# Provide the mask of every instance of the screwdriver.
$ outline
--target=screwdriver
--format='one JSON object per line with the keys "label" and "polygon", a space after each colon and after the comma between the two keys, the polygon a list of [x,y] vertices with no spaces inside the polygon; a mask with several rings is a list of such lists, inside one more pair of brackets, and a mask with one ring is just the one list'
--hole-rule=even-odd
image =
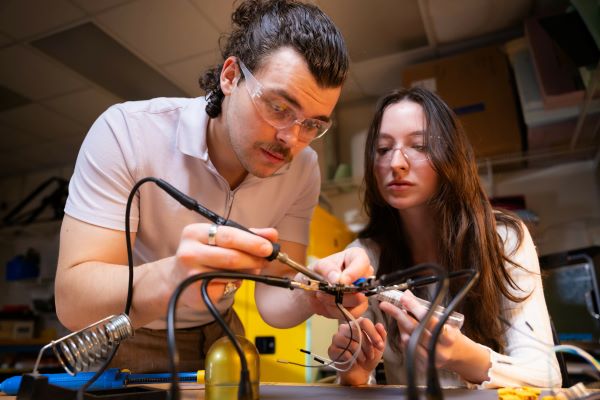
{"label": "screwdriver", "polygon": [[[139,384],[164,383],[168,383],[172,381],[172,377],[170,373],[145,374],[133,374],[126,370],[120,370],[117,368],[112,368],[107,370],[90,386],[89,391],[97,390],[118,389],[123,388],[128,385]],[[81,372],[73,376],[67,373],[47,374],[39,374],[48,378],[48,383],[68,389],[77,390],[86,383],[96,372]],[[14,376],[3,381],[0,385],[0,391],[8,395],[17,395],[21,384],[22,376]],[[197,372],[182,372],[178,373],[178,378],[180,382],[187,382],[204,383],[204,369]]]}
{"label": "screwdriver", "polygon": [[[203,206],[195,200],[180,191],[167,182],[161,179],[156,179],[154,182],[160,187],[168,193],[183,206],[193,211],[197,212],[214,223],[218,225],[233,227],[253,234],[256,234],[237,222],[224,218]],[[265,258],[269,261],[277,260],[297,271],[312,279],[323,283],[327,282],[325,278],[290,258],[287,254],[281,251],[279,243],[272,243],[273,247],[272,253]]]}

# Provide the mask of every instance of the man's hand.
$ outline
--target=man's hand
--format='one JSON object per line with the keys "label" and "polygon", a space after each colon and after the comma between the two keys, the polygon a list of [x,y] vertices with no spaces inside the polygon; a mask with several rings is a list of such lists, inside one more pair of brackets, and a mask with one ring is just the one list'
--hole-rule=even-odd
{"label": "man's hand", "polygon": [[[276,230],[271,228],[261,229],[253,229],[256,235],[235,228],[224,226],[218,226],[214,239],[214,245],[209,245],[209,228],[211,224],[199,223],[186,226],[183,230],[180,242],[175,257],[175,261],[171,267],[163,270],[164,278],[172,290],[184,280],[192,275],[220,270],[236,271],[253,274],[258,274],[269,262],[264,258],[269,256],[273,249],[271,242],[277,241],[278,235]],[[205,309],[204,303],[201,298],[200,289],[201,281],[186,289],[181,298],[182,303],[197,309]],[[213,301],[218,301],[222,296],[227,282],[216,279],[209,284],[208,293]]]}

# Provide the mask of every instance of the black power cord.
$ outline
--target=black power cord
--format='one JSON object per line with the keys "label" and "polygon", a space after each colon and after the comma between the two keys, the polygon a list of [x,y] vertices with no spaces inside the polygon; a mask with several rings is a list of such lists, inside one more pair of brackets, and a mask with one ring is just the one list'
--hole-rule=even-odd
{"label": "black power cord", "polygon": [[438,322],[432,331],[430,340],[428,344],[427,352],[428,356],[427,374],[426,397],[430,400],[443,400],[443,393],[440,385],[436,365],[435,367],[436,347],[438,339],[446,322],[451,314],[475,283],[479,276],[479,272],[474,269],[465,269],[451,273],[448,277],[453,278],[463,276],[468,276],[467,282],[463,286],[450,302],[440,317]]}
{"label": "black power cord", "polygon": [[180,284],[176,288],[171,297],[168,305],[167,322],[167,335],[169,359],[172,381],[170,389],[170,400],[179,400],[179,386],[177,372],[177,366],[179,358],[176,347],[175,332],[175,325],[176,309],[178,300],[183,291],[189,286],[194,283],[202,280],[201,290],[203,299],[207,307],[215,319],[223,329],[233,344],[240,358],[241,365],[240,378],[240,383],[238,389],[238,400],[252,400],[252,390],[247,363],[242,349],[234,334],[223,319],[220,313],[216,308],[209,297],[207,291],[208,284],[212,279],[219,278],[238,280],[241,279],[250,280],[268,285],[291,289],[295,289],[290,279],[277,277],[253,275],[245,273],[229,272],[222,272],[210,272],[194,275],[186,279]]}
{"label": "black power cord", "polygon": [[379,281],[382,286],[388,286],[396,284],[407,277],[412,276],[425,270],[433,270],[436,276],[424,278],[428,284],[435,279],[437,282],[435,289],[433,300],[426,315],[421,320],[411,335],[407,346],[406,355],[407,385],[407,396],[409,400],[419,400],[419,393],[416,383],[415,356],[417,346],[420,341],[428,323],[435,312],[437,307],[441,304],[448,291],[449,285],[449,279],[446,270],[437,264],[429,263],[424,263],[406,269],[381,276]]}
{"label": "black power cord", "polygon": [[[126,303],[124,313],[129,315],[132,306],[133,290],[133,278],[134,272],[133,259],[133,255],[131,239],[130,216],[132,202],[141,185],[147,182],[153,182],[158,184],[159,180],[156,178],[148,177],[142,179],[135,184],[129,194],[126,206],[125,215],[125,229],[128,264],[128,281]],[[85,391],[105,372],[116,353],[121,343],[116,343],[111,352],[99,368],[97,372],[83,385],[77,390],[77,400],[82,400]]]}
{"label": "black power cord", "polygon": [[[380,280],[382,285],[392,285],[407,277],[428,269],[433,270],[437,273],[437,277],[427,277],[428,283],[437,280],[434,299],[429,310],[411,336],[407,349],[407,366],[408,396],[409,400],[418,400],[418,390],[415,382],[414,355],[418,344],[428,322],[448,291],[448,277],[446,271],[436,264],[420,264],[404,270],[382,276]],[[132,189],[128,198],[125,215],[125,228],[128,262],[128,288],[125,313],[129,314],[131,308],[133,296],[133,275],[134,271],[130,227],[130,219],[131,205],[135,196],[141,185],[147,182],[154,182],[181,204],[185,207],[202,215],[217,224],[235,227],[253,233],[246,228],[230,220],[226,220],[204,207],[192,198],[184,194],[162,179],[151,177],[146,177],[137,182]],[[178,359],[175,346],[174,326],[176,302],[182,291],[191,284],[200,280],[217,278],[244,279],[286,288],[293,289],[292,281],[286,278],[253,275],[229,272],[213,272],[191,276],[182,282],[173,294],[169,303],[168,316],[168,344],[173,381],[170,392],[172,400],[178,399],[177,363]],[[83,394],[98,378],[105,371],[118,349],[118,343],[109,356],[96,373],[77,393],[78,400],[83,398]],[[207,307],[216,320],[223,328],[235,345],[235,336],[221,317],[219,312],[213,313],[210,300],[206,295]],[[272,254],[265,259],[273,260],[279,252],[279,245],[274,242]],[[252,388],[248,389],[240,388],[238,395],[244,400]],[[235,347],[244,361],[243,353],[239,353],[240,348],[239,344]],[[240,383],[247,372],[246,364],[246,373],[242,372]]]}

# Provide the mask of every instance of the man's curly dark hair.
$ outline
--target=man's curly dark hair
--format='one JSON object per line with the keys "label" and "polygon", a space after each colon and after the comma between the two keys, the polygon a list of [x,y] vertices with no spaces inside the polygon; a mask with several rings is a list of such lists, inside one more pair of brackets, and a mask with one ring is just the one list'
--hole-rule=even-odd
{"label": "man's curly dark hair", "polygon": [[[342,35],[331,19],[316,6],[290,0],[248,0],[242,2],[232,14],[233,29],[229,35],[222,38],[221,54],[224,61],[227,57],[234,56],[242,60],[251,71],[255,70],[266,56],[283,47],[290,47],[304,57],[313,76],[321,87],[330,88],[341,86],[346,77],[349,66],[347,50]],[[206,111],[211,118],[216,118],[221,112],[221,106],[224,96],[220,86],[220,75],[223,62],[207,71],[199,80],[200,87],[206,92],[207,103]]]}

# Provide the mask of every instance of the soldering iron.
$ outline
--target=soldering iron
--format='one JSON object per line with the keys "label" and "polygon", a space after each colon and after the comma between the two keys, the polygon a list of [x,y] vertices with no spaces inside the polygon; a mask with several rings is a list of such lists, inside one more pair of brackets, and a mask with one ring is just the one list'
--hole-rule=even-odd
{"label": "soldering iron", "polygon": [[[172,381],[172,377],[170,373],[145,374],[133,374],[126,370],[120,370],[116,368],[112,368],[105,371],[89,388],[89,390],[99,390],[120,389],[132,384],[168,383]],[[81,372],[73,376],[67,373],[47,374],[40,374],[48,378],[48,383],[68,389],[76,390],[88,382],[95,372]],[[22,376],[14,376],[3,381],[0,385],[0,391],[8,395],[17,395],[21,384]],[[182,372],[178,373],[178,377],[179,381],[184,382],[204,383],[204,369],[197,372]]]}
{"label": "soldering iron", "polygon": [[[197,212],[217,225],[233,227],[253,234],[256,234],[237,222],[224,218],[203,206],[194,199],[180,191],[167,182],[161,179],[157,179],[153,181],[160,187],[168,193],[183,206],[189,209]],[[308,277],[317,281],[326,282],[325,278],[290,258],[287,254],[281,251],[279,243],[272,243],[273,247],[272,253],[265,258],[269,261],[277,260],[285,264]]]}

